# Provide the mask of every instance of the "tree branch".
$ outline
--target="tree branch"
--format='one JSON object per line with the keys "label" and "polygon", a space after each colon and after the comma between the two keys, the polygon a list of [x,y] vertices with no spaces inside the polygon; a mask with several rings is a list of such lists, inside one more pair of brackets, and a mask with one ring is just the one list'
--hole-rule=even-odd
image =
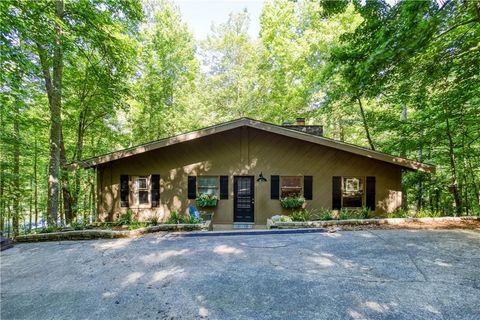
{"label": "tree branch", "polygon": [[434,38],[434,40],[436,40],[441,37],[459,27],[462,26],[475,22],[480,22],[480,20],[478,17],[468,20],[464,21],[456,25],[451,27]]}

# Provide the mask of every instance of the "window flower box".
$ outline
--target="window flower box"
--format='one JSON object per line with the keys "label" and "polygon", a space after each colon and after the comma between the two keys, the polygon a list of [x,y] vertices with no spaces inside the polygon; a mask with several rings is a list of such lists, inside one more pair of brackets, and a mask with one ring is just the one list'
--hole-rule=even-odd
{"label": "window flower box", "polygon": [[218,203],[218,197],[215,195],[204,194],[200,194],[196,199],[196,204],[197,206],[202,208],[211,207],[216,207]]}
{"label": "window flower box", "polygon": [[285,209],[296,209],[300,208],[304,205],[305,201],[305,198],[302,196],[288,196],[286,197],[280,198],[280,202],[281,206]]}

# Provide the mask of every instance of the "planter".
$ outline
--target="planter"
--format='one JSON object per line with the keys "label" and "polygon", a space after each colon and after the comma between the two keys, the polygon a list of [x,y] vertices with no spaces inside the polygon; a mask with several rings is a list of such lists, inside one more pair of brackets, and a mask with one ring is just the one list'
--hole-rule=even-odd
{"label": "planter", "polygon": [[196,203],[197,207],[202,208],[212,208],[216,207],[218,203],[218,199],[217,196],[213,195],[203,194],[196,198]]}
{"label": "planter", "polygon": [[196,203],[197,207],[202,208],[215,208],[217,206],[218,202],[219,201],[215,199],[215,200],[208,201],[206,202],[202,202],[196,201]]}
{"label": "planter", "polygon": [[287,209],[293,209],[293,210],[302,208],[305,202],[305,198],[301,197],[283,197],[285,198],[280,198],[280,203],[282,207],[282,208]]}

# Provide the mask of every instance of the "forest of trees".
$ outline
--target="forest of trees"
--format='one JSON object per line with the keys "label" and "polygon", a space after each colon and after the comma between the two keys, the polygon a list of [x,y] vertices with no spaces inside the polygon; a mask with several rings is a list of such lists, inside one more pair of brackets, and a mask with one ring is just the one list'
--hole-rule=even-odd
{"label": "forest of trees", "polygon": [[405,209],[440,211],[444,214],[479,214],[480,202],[480,1],[471,0],[399,1],[394,4],[382,0],[300,1],[277,0],[264,2],[260,20],[260,32],[256,40],[248,36],[249,16],[247,11],[231,13],[223,24],[215,25],[205,40],[197,41],[182,18],[179,9],[170,1],[136,0],[1,0],[0,5],[1,76],[0,94],[0,228],[12,230],[15,235],[46,219],[51,224],[87,219],[95,212],[95,173],[90,170],[67,171],[65,165],[75,161],[205,126],[245,116],[280,124],[298,116],[305,117],[309,123],[322,124],[326,136],[380,151],[436,165],[437,174],[410,173],[404,174]]}

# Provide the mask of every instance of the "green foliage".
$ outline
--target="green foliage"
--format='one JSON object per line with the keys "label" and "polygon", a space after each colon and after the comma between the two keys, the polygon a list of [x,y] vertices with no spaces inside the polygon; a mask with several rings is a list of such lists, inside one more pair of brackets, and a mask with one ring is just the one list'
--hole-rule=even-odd
{"label": "green foliage", "polygon": [[290,196],[286,197],[280,198],[280,203],[283,208],[288,209],[297,209],[302,207],[305,202],[305,198],[302,196]]}
{"label": "green foliage", "polygon": [[286,215],[276,215],[271,217],[272,221],[277,222],[291,222],[293,221],[291,217]]}
{"label": "green foliage", "polygon": [[180,223],[187,224],[196,224],[201,223],[201,220],[195,218],[189,215],[182,215],[180,219]]}
{"label": "green foliage", "polygon": [[133,143],[146,142],[175,134],[190,129],[197,121],[194,107],[198,106],[198,101],[191,101],[195,96],[195,82],[199,72],[199,62],[195,55],[195,43],[186,23],[182,21],[179,9],[170,1],[161,0],[144,4],[148,22],[139,37],[139,56],[136,62],[139,77],[133,82],[132,91],[133,95],[129,101],[130,107],[127,114],[130,119],[128,125],[132,133]]}
{"label": "green foliage", "polygon": [[197,206],[202,208],[207,207],[216,207],[218,202],[218,197],[215,195],[204,194],[200,194],[196,199],[196,204]]}
{"label": "green foliage", "polygon": [[84,230],[86,228],[85,224],[77,222],[74,222],[70,224],[71,228],[73,228],[75,230]]}
{"label": "green foliage", "polygon": [[480,123],[478,113],[480,58],[478,47],[480,32],[478,25],[478,7],[473,1],[460,6],[458,1],[449,1],[440,5],[434,1],[400,1],[391,6],[382,1],[370,1],[363,5],[359,3],[355,6],[363,20],[352,32],[346,32],[334,46],[328,76],[327,93],[322,118],[327,121],[326,132],[330,131],[332,135],[348,142],[373,146],[385,152],[436,164],[439,172],[434,176],[417,173],[406,174],[404,187],[409,204],[415,203],[415,211],[427,206],[430,211],[442,211],[446,214],[464,213],[478,210],[479,171],[474,169],[478,167],[478,135]]}
{"label": "green foliage", "polygon": [[442,215],[442,213],[438,211],[434,211],[426,209],[422,209],[415,213],[414,217],[418,218],[431,217],[441,217]]}
{"label": "green foliage", "polygon": [[197,224],[201,222],[201,221],[189,215],[183,215],[178,213],[177,211],[172,211],[174,212],[171,212],[170,216],[166,223],[169,224]]}
{"label": "green foliage", "polygon": [[318,220],[328,221],[333,219],[333,215],[331,210],[327,209],[323,209],[317,214]]}
{"label": "green foliage", "polygon": [[57,226],[49,225],[51,226],[48,226],[39,230],[38,229],[38,233],[49,233],[56,232],[60,230]]}
{"label": "green foliage", "polygon": [[110,228],[114,225],[117,225],[117,222],[94,222],[89,225],[85,226],[88,228],[93,228],[108,229],[112,229]]}
{"label": "green foliage", "polygon": [[342,208],[339,213],[338,218],[341,220],[352,219],[352,217],[351,213],[348,209]]}
{"label": "green foliage", "polygon": [[417,218],[436,217],[440,217],[445,216],[445,214],[439,211],[431,210],[427,209],[423,209],[416,212],[414,211],[408,211],[403,209],[399,209],[387,214],[388,219],[389,218]]}
{"label": "green foliage", "polygon": [[180,223],[180,216],[178,212],[176,211],[172,211],[174,212],[171,212],[169,217],[166,223],[171,224],[176,224]]}
{"label": "green foliage", "polygon": [[388,213],[387,214],[387,218],[405,218],[409,217],[409,214],[407,210],[400,208],[392,212]]}
{"label": "green foliage", "polygon": [[[63,54],[61,113],[62,141],[66,163],[242,116],[248,116],[278,123],[303,115],[310,124],[323,124],[326,137],[377,149],[376,150],[437,165],[436,175],[414,172],[403,174],[404,195],[407,201],[404,210],[390,215],[395,216],[436,215],[480,214],[478,195],[480,188],[480,123],[478,106],[480,101],[480,70],[478,6],[477,1],[398,1],[393,4],[378,0],[366,1],[298,1],[278,0],[265,3],[261,12],[259,39],[250,39],[248,32],[249,16],[247,12],[232,13],[224,23],[215,26],[206,40],[196,41],[176,7],[169,1],[65,1],[65,13],[61,20],[63,36],[57,40],[54,26],[57,21],[54,2],[2,0],[0,4],[1,25],[0,120],[0,219],[6,226],[25,219],[32,214],[32,224],[47,216],[47,189],[50,141],[49,132],[52,122],[38,47],[45,49],[47,69],[52,77],[55,49],[59,40]],[[73,217],[83,215],[85,220],[95,212],[95,176],[91,169],[62,173],[72,200]],[[331,219],[332,213],[318,213],[318,219]],[[355,217],[369,217],[368,213],[362,209]],[[286,207],[296,209],[300,206],[289,203]],[[341,212],[344,219],[353,213]],[[60,225],[68,223],[62,215]]]}
{"label": "green foliage", "polygon": [[153,214],[150,218],[149,220],[152,225],[155,226],[158,224],[159,220],[159,216],[157,214]]}
{"label": "green foliage", "polygon": [[310,221],[311,217],[310,212],[307,210],[302,210],[298,211],[294,211],[290,216],[293,221]]}
{"label": "green foliage", "polygon": [[359,219],[366,219],[371,218],[371,212],[370,208],[366,207],[361,207],[363,208],[357,209],[357,214],[356,214]]}
{"label": "green foliage", "polygon": [[126,213],[122,214],[116,221],[116,225],[120,226],[124,225],[128,225],[132,224],[132,211],[131,209],[127,209]]}
{"label": "green foliage", "polygon": [[342,208],[339,213],[339,219],[343,220],[346,219],[367,219],[371,218],[371,211],[370,209],[366,207],[361,207],[363,208],[353,209]]}
{"label": "green foliage", "polygon": [[144,228],[148,226],[148,223],[144,222],[134,221],[128,225],[128,229],[131,230],[139,229],[140,228]]}

